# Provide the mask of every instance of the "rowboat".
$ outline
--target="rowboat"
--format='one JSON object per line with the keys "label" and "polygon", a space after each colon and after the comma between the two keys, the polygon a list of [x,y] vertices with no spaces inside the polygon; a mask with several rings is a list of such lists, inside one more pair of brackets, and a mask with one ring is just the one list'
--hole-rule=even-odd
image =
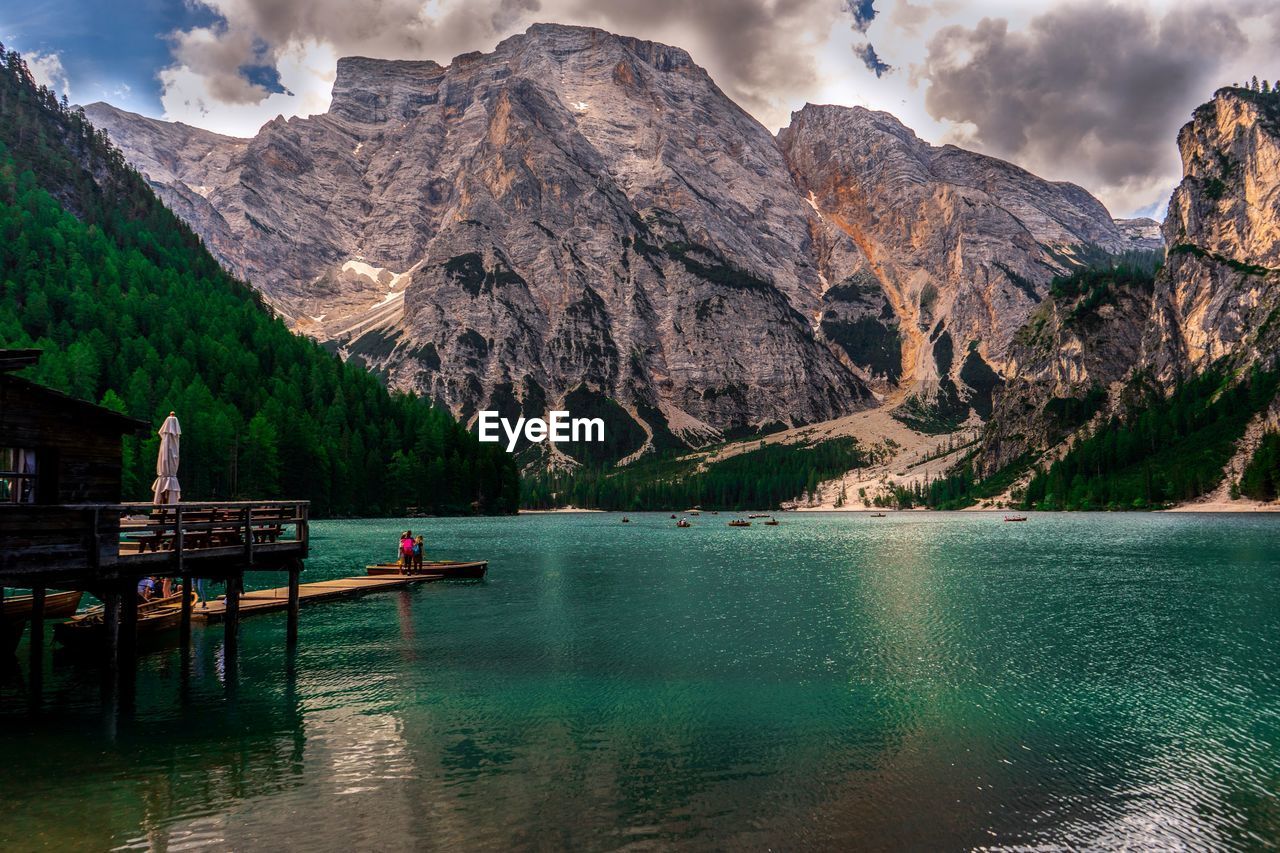
{"label": "rowboat", "polygon": [[776,526],[780,523],[776,519],[770,518],[762,523],[767,526]]}
{"label": "rowboat", "polygon": [[873,513],[869,516],[872,518],[882,518],[886,517],[886,513]]}
{"label": "rowboat", "polygon": [[1028,520],[1028,517],[1024,515],[1025,516],[1004,516],[1004,522],[1024,522]]}
{"label": "rowboat", "polygon": [[[54,638],[62,646],[73,651],[86,651],[96,648],[101,648],[106,639],[105,607],[99,605],[54,626]],[[181,622],[182,594],[181,593],[138,604],[136,635],[139,640],[150,638],[178,627]],[[194,590],[191,594],[195,602]]]}
{"label": "rowboat", "polygon": [[744,520],[732,520],[728,522],[728,526],[733,527],[747,527],[751,526],[751,522]]}
{"label": "rowboat", "polygon": [[[0,649],[11,655],[16,648],[32,614],[34,597],[30,595],[6,597],[4,607],[5,636],[0,637]],[[74,614],[84,593],[76,590],[61,592],[49,593],[45,595],[44,612],[45,618],[62,618]]]}
{"label": "rowboat", "polygon": [[[74,614],[83,596],[83,591],[74,590],[62,592],[46,593],[44,607],[44,618],[61,618]],[[34,598],[31,594],[19,596],[6,597],[4,601],[4,616],[6,620],[29,620],[32,613]]]}
{"label": "rowboat", "polygon": [[684,519],[680,519],[677,523],[677,528],[691,528],[691,523]]}
{"label": "rowboat", "polygon": [[386,563],[366,566],[368,576],[429,574],[439,575],[446,579],[480,579],[486,576],[488,561],[424,561],[420,569],[406,569],[398,563]]}

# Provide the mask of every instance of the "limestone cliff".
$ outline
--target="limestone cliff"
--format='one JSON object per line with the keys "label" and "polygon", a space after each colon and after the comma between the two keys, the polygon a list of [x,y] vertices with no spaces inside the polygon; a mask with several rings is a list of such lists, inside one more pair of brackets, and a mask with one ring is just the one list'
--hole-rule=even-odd
{"label": "limestone cliff", "polygon": [[1183,180],[1172,196],[1163,231],[1170,249],[1167,263],[1158,281],[1148,348],[1160,377],[1167,382],[1225,356],[1243,365],[1261,359],[1271,366],[1280,354],[1280,214],[1280,95],[1227,87],[1195,112],[1192,120],[1181,129],[1178,139],[1183,165]]}
{"label": "limestone cliff", "polygon": [[1064,287],[1018,332],[1010,349],[1009,374],[1014,377],[1000,393],[978,457],[980,470],[990,473],[1024,454],[1043,451],[1068,438],[1095,414],[1132,411],[1143,387],[1167,393],[1179,382],[1219,363],[1238,376],[1255,364],[1271,370],[1280,365],[1280,95],[1228,87],[1199,109],[1178,134],[1184,177],[1172,196],[1163,230],[1169,249],[1165,263],[1149,282],[1138,276],[1095,274]]}
{"label": "limestone cliff", "polygon": [[798,184],[829,229],[850,236],[870,261],[871,276],[861,276],[859,292],[880,291],[892,313],[873,303],[850,310],[849,286],[834,287],[825,295],[829,306],[824,327],[841,343],[841,324],[853,347],[865,351],[868,341],[885,336],[901,341],[900,358],[884,365],[886,375],[960,385],[982,415],[989,413],[991,387],[977,378],[1013,371],[1010,349],[1015,334],[1044,299],[1051,279],[1110,254],[1161,248],[1156,223],[1149,220],[1114,221],[1100,202],[1076,185],[1048,182],[1006,162],[951,146],[937,147],[924,142],[890,114],[858,108],[807,105],[778,136]]}
{"label": "limestone cliff", "polygon": [[1076,186],[1046,182],[1009,164],[958,149],[927,145],[885,113],[807,106],[777,139],[727,97],[683,50],[588,28],[538,25],[485,53],[459,56],[449,63],[340,59],[330,108],[324,115],[270,121],[251,139],[232,139],[94,104],[86,110],[231,269],[250,280],[293,325],[402,387],[429,395],[465,418],[481,408],[530,413],[571,402],[613,420],[612,434],[631,436],[615,454],[839,417],[877,402],[870,389],[943,388],[961,412],[987,416],[1014,334],[1041,301],[1051,276],[1114,253],[1160,245],[1149,221],[1114,222],[1098,201]]}

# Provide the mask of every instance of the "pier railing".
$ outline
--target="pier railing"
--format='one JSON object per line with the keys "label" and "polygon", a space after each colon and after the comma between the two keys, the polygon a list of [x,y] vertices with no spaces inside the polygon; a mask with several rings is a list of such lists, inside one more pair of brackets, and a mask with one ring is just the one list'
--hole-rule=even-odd
{"label": "pier railing", "polygon": [[62,505],[12,505],[0,508],[0,573],[8,577],[52,572],[93,576],[128,573],[181,574],[191,571],[217,573],[261,564],[264,569],[306,556],[309,548],[309,501],[231,501],[161,505],[142,503]]}

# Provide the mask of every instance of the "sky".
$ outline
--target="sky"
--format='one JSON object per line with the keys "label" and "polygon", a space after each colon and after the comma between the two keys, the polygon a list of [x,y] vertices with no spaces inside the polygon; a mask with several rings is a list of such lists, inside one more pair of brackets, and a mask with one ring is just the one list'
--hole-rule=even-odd
{"label": "sky", "polygon": [[889,111],[931,143],[952,143],[1006,159],[1049,179],[1076,182],[1097,195],[1117,216],[1150,215],[1162,219],[1169,194],[1181,175],[1175,132],[1217,87],[1249,79],[1280,79],[1280,4],[1258,0],[1130,0],[1126,2],[923,0],[321,0],[44,0],[34,4],[0,0],[0,42],[23,53],[38,78],[77,104],[103,100],[125,109],[244,137],[277,116],[311,115],[327,110],[337,57],[428,58],[446,64],[459,53],[488,49],[536,21],[588,25],[683,47],[709,72],[725,92],[774,131],[806,102],[856,105]]}

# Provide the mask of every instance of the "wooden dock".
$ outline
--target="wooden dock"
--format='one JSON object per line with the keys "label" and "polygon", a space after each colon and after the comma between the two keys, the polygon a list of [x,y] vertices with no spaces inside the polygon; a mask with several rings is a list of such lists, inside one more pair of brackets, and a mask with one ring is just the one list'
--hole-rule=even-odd
{"label": "wooden dock", "polygon": [[[393,590],[444,579],[445,575],[424,573],[408,575],[385,575],[377,577],[347,577],[297,585],[297,596],[300,604],[354,597],[372,592]],[[240,616],[244,616],[286,610],[290,603],[289,586],[245,592],[239,595],[238,607]],[[218,623],[226,618],[227,604],[225,597],[209,602],[207,608],[199,607],[191,609],[191,618],[208,623]]]}

